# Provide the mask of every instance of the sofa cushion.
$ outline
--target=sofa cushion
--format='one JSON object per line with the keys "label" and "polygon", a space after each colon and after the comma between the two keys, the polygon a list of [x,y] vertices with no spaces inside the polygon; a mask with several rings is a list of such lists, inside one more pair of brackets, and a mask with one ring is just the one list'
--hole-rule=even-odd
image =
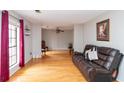
{"label": "sofa cushion", "polygon": [[107,69],[108,70],[109,70],[111,66],[113,61],[115,60],[115,57],[118,53],[120,51],[112,48],[104,47],[97,47],[98,53],[98,60],[92,61],[99,65]]}
{"label": "sofa cushion", "polygon": [[79,54],[74,54],[72,57],[74,63],[79,66],[80,63],[83,59],[84,61],[84,56],[80,53],[81,54],[77,53]]}
{"label": "sofa cushion", "polygon": [[103,54],[98,53],[100,54],[98,54],[98,59],[100,59],[104,61],[106,61],[108,56]]}
{"label": "sofa cushion", "polygon": [[[110,70],[110,67],[111,67],[112,63],[114,63],[115,60],[116,60],[118,54],[119,54],[119,50],[113,49],[113,48],[105,48],[107,50],[104,52],[104,54],[108,55],[106,62],[104,65],[105,68],[108,70]],[[108,54],[106,54],[107,52]],[[103,51],[102,52],[103,53]],[[101,52],[101,51],[100,52]]]}
{"label": "sofa cushion", "polygon": [[115,58],[111,56],[110,55],[107,59],[107,60],[104,65],[105,68],[109,70]]}
{"label": "sofa cushion", "polygon": [[99,47],[98,50],[99,53],[102,54],[109,56],[113,56],[114,58],[115,55],[119,50],[111,48],[105,47]]}
{"label": "sofa cushion", "polygon": [[92,62],[96,63],[96,64],[101,66],[104,67],[105,61],[104,61],[100,59],[99,60],[95,60]]}
{"label": "sofa cushion", "polygon": [[94,60],[93,62],[103,67],[104,67],[105,64],[108,58],[108,56],[103,54],[98,53],[98,60]]}
{"label": "sofa cushion", "polygon": [[83,74],[86,78],[88,81],[93,81],[95,74],[95,72],[94,74],[95,70],[92,65],[89,64],[89,61],[85,60],[82,60],[82,61],[78,67]]}

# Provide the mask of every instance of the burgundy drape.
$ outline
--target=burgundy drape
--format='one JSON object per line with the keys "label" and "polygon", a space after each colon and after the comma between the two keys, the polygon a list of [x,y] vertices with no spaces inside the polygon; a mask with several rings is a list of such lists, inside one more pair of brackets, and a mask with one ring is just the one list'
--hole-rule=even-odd
{"label": "burgundy drape", "polygon": [[20,21],[20,45],[19,43],[20,47],[20,61],[19,65],[20,67],[24,67],[25,60],[24,55],[25,57],[24,52],[24,23],[22,19]]}
{"label": "burgundy drape", "polygon": [[9,38],[8,23],[8,11],[2,11],[2,16],[1,20],[2,18],[1,27],[1,43],[0,46],[1,44],[0,58],[0,81],[7,81],[9,78]]}

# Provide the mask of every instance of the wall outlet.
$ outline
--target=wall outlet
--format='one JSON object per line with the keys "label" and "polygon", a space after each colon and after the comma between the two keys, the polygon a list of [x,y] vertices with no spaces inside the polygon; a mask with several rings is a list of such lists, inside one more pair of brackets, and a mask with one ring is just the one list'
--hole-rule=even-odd
{"label": "wall outlet", "polygon": [[30,55],[32,55],[32,52],[30,52]]}

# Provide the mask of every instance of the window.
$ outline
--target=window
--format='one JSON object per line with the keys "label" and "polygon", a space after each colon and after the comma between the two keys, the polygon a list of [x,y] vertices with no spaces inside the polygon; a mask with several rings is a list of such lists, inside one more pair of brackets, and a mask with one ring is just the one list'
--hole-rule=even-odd
{"label": "window", "polygon": [[14,65],[18,62],[17,59],[17,32],[19,28],[20,27],[10,24],[9,25],[9,65],[10,67]]}

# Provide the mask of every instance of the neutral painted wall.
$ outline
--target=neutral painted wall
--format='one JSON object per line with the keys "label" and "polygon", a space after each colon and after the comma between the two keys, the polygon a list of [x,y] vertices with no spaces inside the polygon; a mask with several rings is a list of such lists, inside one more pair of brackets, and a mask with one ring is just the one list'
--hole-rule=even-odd
{"label": "neutral painted wall", "polygon": [[[92,44],[100,46],[105,46],[114,48],[119,49],[124,55],[124,42],[123,44],[124,38],[124,11],[110,11],[106,13],[82,25],[79,25],[80,28],[83,27],[82,33],[83,31],[83,36],[81,37],[81,39],[83,43],[82,45],[80,42],[78,37],[77,40],[76,40],[78,43],[77,42],[78,46],[76,47],[80,46],[84,48],[86,44]],[[96,23],[106,19],[110,18],[108,19],[110,19],[110,40],[109,42],[103,41],[97,41],[96,38]],[[117,80],[120,81],[124,81],[124,60],[123,60],[120,66],[119,73]],[[79,31],[79,33],[77,32],[79,35],[76,37],[80,36],[79,37],[81,36],[80,33]],[[83,40],[82,38],[83,37]]]}
{"label": "neutral painted wall", "polygon": [[32,52],[33,58],[37,58],[41,57],[41,33],[42,35],[41,30],[42,30],[40,25],[34,24],[32,26]]}
{"label": "neutral painted wall", "polygon": [[[32,59],[32,24],[26,20],[24,20],[24,27],[26,27],[30,29],[30,33],[31,33],[29,36],[24,35],[25,43],[25,60],[26,64],[28,62],[30,62],[28,61]],[[25,32],[26,34],[26,30],[24,30]]]}
{"label": "neutral painted wall", "polygon": [[56,33],[56,31],[54,30],[43,30],[42,33],[42,39],[46,41],[46,44],[50,50],[67,50],[68,49],[68,45],[69,43],[73,43],[73,30],[64,30],[64,32]]}
{"label": "neutral painted wall", "polygon": [[83,25],[81,24],[77,24],[79,25],[74,25],[74,51],[83,52]]}
{"label": "neutral painted wall", "polygon": [[[26,45],[24,46],[25,48],[24,49],[25,49],[25,63],[29,62],[30,59],[32,58],[32,55],[30,53],[32,52],[32,42],[31,41],[32,41],[32,35],[29,36],[26,36],[24,35],[24,44]],[[13,75],[17,70],[20,69],[19,65],[18,64],[13,67],[10,68],[10,76]],[[25,29],[25,26],[29,27],[31,29],[31,23],[25,19],[23,18],[24,21],[24,29]],[[19,19],[22,18],[21,16],[11,11],[9,11],[9,14],[14,16]],[[19,63],[19,49],[18,49],[18,63]],[[18,20],[17,19],[16,20],[13,19],[13,22]],[[25,33],[25,30],[24,30],[24,33]],[[18,38],[19,41],[19,38]],[[18,45],[19,46],[19,45]],[[19,47],[18,48],[19,48]]]}

